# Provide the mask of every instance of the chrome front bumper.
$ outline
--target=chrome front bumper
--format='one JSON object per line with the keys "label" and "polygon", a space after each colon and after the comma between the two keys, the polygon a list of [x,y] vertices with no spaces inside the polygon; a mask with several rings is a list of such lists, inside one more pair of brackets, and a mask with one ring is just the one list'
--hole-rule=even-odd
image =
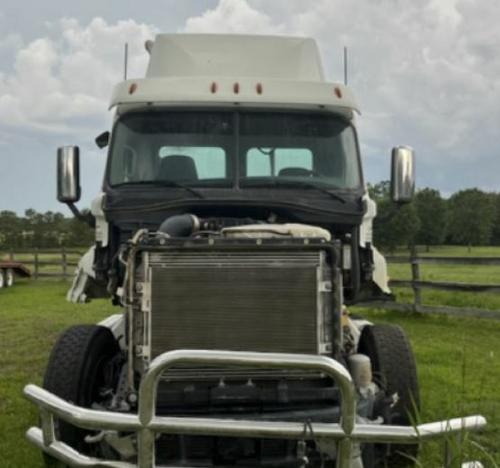
{"label": "chrome front bumper", "polygon": [[[415,427],[363,424],[356,424],[356,391],[350,375],[342,364],[325,356],[196,350],[178,350],[165,353],[153,360],[140,385],[137,415],[86,409],[71,404],[35,385],[27,385],[24,390],[25,396],[40,407],[41,428],[33,427],[27,431],[27,438],[45,452],[69,465],[81,467],[146,468],[158,467],[155,463],[155,438],[157,433],[306,440],[311,439],[329,439],[337,442],[337,468],[352,468],[353,443],[382,443],[415,444],[428,440],[483,428],[487,424],[483,416],[472,416],[419,425]],[[155,412],[158,380],[163,373],[170,368],[180,364],[215,365],[222,366],[226,365],[256,368],[288,368],[320,371],[335,380],[340,389],[342,402],[340,423],[313,423],[311,431],[304,431],[304,424],[295,422],[281,422],[182,417],[157,416]],[[57,439],[54,427],[54,417],[82,428],[93,430],[111,430],[137,433],[138,464],[92,458],[83,455]],[[465,465],[477,468],[481,465]]]}

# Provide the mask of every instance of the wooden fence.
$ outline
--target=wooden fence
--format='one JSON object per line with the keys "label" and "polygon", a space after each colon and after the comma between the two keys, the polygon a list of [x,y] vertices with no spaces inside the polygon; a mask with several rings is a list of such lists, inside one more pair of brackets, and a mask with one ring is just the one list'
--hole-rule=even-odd
{"label": "wooden fence", "polygon": [[[394,287],[412,288],[413,294],[413,303],[404,303],[389,301],[380,301],[366,302],[358,305],[365,307],[372,307],[410,312],[434,313],[468,317],[478,317],[496,319],[500,320],[500,310],[490,310],[468,307],[457,307],[438,305],[423,305],[422,300],[422,290],[429,289],[448,291],[483,293],[500,293],[500,284],[459,283],[444,281],[430,281],[422,280],[421,273],[421,265],[465,265],[488,266],[500,266],[500,257],[439,257],[411,255],[413,256],[386,256],[387,263],[397,264],[409,264],[411,268],[411,280],[392,279],[389,286]],[[0,258],[20,261],[31,269],[33,279],[47,278],[62,279],[70,279],[73,275],[74,270],[83,251],[62,248],[58,250],[43,250],[35,249],[15,252],[0,253]]]}
{"label": "wooden fence", "polygon": [[388,263],[407,264],[411,265],[411,280],[392,279],[389,286],[412,288],[414,299],[413,303],[403,303],[388,301],[376,301],[360,304],[361,306],[372,307],[404,311],[426,312],[466,317],[475,317],[495,319],[500,320],[500,310],[491,310],[469,307],[457,307],[438,305],[422,305],[422,289],[430,289],[448,291],[482,293],[500,293],[500,284],[463,283],[443,281],[427,281],[421,279],[421,265],[464,265],[487,266],[500,266],[500,257],[446,257],[416,256],[385,256]]}
{"label": "wooden fence", "polygon": [[62,279],[69,279],[73,276],[74,270],[78,263],[79,258],[84,252],[73,249],[66,249],[64,247],[58,250],[48,250],[34,249],[19,251],[12,251],[0,253],[0,258],[21,262],[30,269],[33,279],[47,278]]}

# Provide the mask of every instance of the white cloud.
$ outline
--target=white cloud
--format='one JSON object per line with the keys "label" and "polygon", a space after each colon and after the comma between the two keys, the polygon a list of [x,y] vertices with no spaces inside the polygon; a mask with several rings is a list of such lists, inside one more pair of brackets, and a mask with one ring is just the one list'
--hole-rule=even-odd
{"label": "white cloud", "polygon": [[220,0],[218,4],[214,9],[210,9],[198,16],[192,17],[187,20],[184,31],[192,33],[240,33],[263,34],[278,34],[283,31],[283,25],[274,23],[270,17],[257,9],[251,7],[246,0]]}
{"label": "white cloud", "polygon": [[[5,50],[14,49],[20,48],[22,44],[22,39],[20,35],[11,33],[2,38],[0,38],[0,53]],[[1,19],[1,13],[0,11],[0,21]]]}
{"label": "white cloud", "polygon": [[[426,0],[419,2],[384,0],[376,2],[353,2],[349,0],[317,0],[306,4],[299,0],[248,0],[249,6],[257,9],[282,27],[285,33],[312,36],[318,40],[325,62],[327,75],[342,79],[342,46],[348,45],[350,58],[350,83],[361,104],[360,134],[367,162],[373,178],[388,177],[387,166],[380,172],[381,162],[387,161],[389,148],[394,144],[410,144],[417,149],[419,162],[427,172],[420,171],[421,183],[447,184],[449,191],[465,185],[482,185],[491,187],[494,183],[492,173],[500,173],[500,159],[496,148],[500,133],[500,55],[497,50],[500,43],[500,30],[496,24],[500,14],[500,2],[482,2],[480,8],[473,0]],[[460,173],[466,165],[478,171],[473,179],[470,174]]]}
{"label": "white cloud", "polygon": [[[153,26],[138,24],[131,20],[120,21],[115,24],[109,24],[101,18],[95,18],[84,27],[76,19],[63,19],[48,29],[48,36],[36,39],[22,47],[18,38],[10,38],[8,43],[18,46],[13,70],[0,74],[0,124],[9,127],[18,127],[60,133],[79,133],[104,122],[107,114],[107,107],[112,87],[123,78],[124,43],[129,42],[129,76],[143,76],[148,58],[143,47],[145,40],[152,38],[156,32]],[[6,41],[0,41],[0,49]]]}

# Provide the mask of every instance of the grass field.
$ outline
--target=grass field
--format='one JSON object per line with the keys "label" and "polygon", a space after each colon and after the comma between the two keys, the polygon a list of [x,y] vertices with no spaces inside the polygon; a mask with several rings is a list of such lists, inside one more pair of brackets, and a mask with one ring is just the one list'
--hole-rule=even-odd
{"label": "grass field", "polygon": [[[423,422],[450,417],[480,413],[487,417],[489,425],[485,433],[473,436],[466,445],[470,457],[482,460],[486,467],[494,467],[500,464],[500,322],[476,319],[458,319],[439,316],[402,315],[396,312],[372,311],[363,309],[359,312],[374,322],[398,323],[408,332],[414,347],[418,363],[423,405],[421,415]],[[13,288],[0,291],[0,464],[1,468],[42,467],[41,455],[24,440],[24,431],[31,425],[37,423],[37,411],[21,396],[22,388],[27,382],[41,383],[49,352],[57,336],[64,328],[76,323],[95,323],[115,310],[105,301],[95,301],[86,305],[67,304],[64,297],[69,284],[60,282],[33,282],[21,281]],[[439,467],[441,447],[436,444],[424,446],[420,466]],[[449,302],[454,295],[447,293]]]}
{"label": "grass field", "polygon": [[[464,265],[444,265],[420,264],[420,275],[422,280],[431,281],[442,281],[468,283],[495,284],[500,284],[500,266]],[[500,311],[500,295],[491,293],[480,293],[452,292],[422,289],[422,300],[424,305],[443,305],[459,307],[473,307]],[[472,247],[470,253],[466,247],[460,246],[439,246],[431,248],[430,252],[426,252],[424,248],[419,248],[418,253],[421,256],[464,257],[500,257],[500,247]],[[389,264],[389,276],[393,279],[411,280],[411,266],[407,264]],[[395,288],[394,291],[397,295],[399,302],[413,302],[413,291],[408,288]],[[395,252],[396,255],[409,256],[408,250],[400,250]]]}

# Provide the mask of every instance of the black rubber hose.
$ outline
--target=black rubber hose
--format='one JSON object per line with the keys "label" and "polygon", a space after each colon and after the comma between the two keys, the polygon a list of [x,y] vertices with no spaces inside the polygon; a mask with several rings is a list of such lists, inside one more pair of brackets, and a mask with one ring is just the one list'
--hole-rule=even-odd
{"label": "black rubber hose", "polygon": [[352,296],[351,301],[355,302],[360,290],[361,284],[361,270],[359,250],[360,246],[359,243],[359,232],[358,228],[354,228],[351,235],[351,253],[352,263],[351,267],[352,289]]}
{"label": "black rubber hose", "polygon": [[184,214],[180,215],[175,215],[168,218],[160,225],[158,231],[166,234],[171,237],[187,237],[191,235],[198,230],[200,225],[200,221],[198,217],[192,214]]}

